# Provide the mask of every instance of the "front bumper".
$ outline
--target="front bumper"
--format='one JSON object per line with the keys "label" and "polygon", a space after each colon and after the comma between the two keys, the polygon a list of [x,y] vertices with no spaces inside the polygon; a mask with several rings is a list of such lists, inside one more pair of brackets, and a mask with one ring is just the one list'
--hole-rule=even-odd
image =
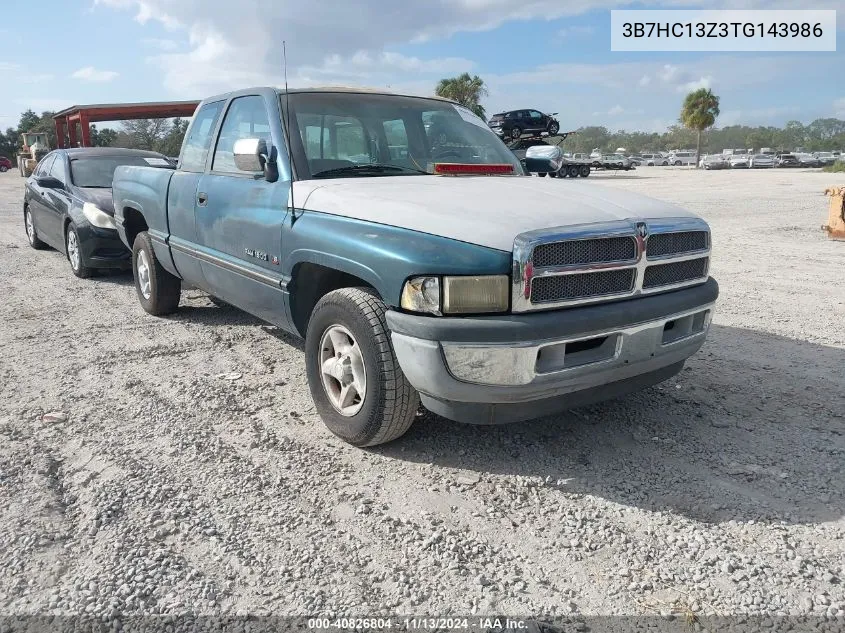
{"label": "front bumper", "polygon": [[117,230],[98,228],[86,223],[77,226],[83,260],[84,265],[92,268],[107,269],[119,269],[123,270],[131,268],[131,253],[120,239]]}
{"label": "front bumper", "polygon": [[425,317],[390,311],[386,314],[397,359],[411,384],[420,392],[424,406],[436,413],[461,422],[491,424],[524,420],[636,391],[671,377],[683,367],[683,362],[700,348],[706,337],[719,287],[713,279],[702,285],[659,295],[580,308],[494,317],[462,318]]}

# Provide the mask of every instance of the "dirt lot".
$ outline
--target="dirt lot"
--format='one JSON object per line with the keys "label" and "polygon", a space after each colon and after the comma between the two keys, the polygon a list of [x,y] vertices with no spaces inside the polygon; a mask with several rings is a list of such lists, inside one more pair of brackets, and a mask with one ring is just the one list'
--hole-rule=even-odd
{"label": "dirt lot", "polygon": [[[592,181],[672,200],[700,213],[713,225],[713,273],[723,288],[708,343],[676,379],[634,397],[527,424],[497,428],[462,426],[425,414],[403,440],[371,450],[351,449],[324,429],[310,403],[300,343],[238,310],[216,307],[200,291],[184,291],[180,313],[160,320],[142,313],[129,275],[76,280],[61,254],[29,249],[21,220],[22,179],[11,171],[0,178],[0,613],[333,613],[356,615],[377,613],[646,614],[652,613],[845,615],[845,243],[829,242],[819,228],[826,218],[825,185],[844,184],[832,175],[801,171],[721,172],[643,168],[629,175],[595,175]],[[65,412],[66,420],[42,421],[46,412]]]}

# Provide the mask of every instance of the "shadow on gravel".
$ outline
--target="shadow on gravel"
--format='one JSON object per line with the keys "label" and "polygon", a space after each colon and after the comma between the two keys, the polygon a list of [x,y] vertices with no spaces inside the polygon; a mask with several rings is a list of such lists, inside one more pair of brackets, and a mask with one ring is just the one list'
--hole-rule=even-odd
{"label": "shadow on gravel", "polygon": [[[301,352],[304,351],[302,340],[248,313],[227,304],[216,305],[212,303],[200,306],[194,305],[187,305],[183,303],[177,311],[168,317],[169,319],[207,325],[220,325],[260,327],[267,334],[276,338],[283,343],[295,348]],[[189,298],[194,300],[199,297]]]}
{"label": "shadow on gravel", "polygon": [[500,475],[532,477],[564,492],[587,494],[648,510],[670,510],[696,520],[714,523],[733,520],[798,523],[817,523],[841,519],[845,509],[845,349],[832,348],[753,331],[713,325],[708,342],[679,375],[655,388],[623,398],[536,421],[499,427],[461,425],[426,413],[403,439],[377,450],[396,459]]}
{"label": "shadow on gravel", "polygon": [[134,279],[131,271],[118,271],[100,270],[92,279],[91,281],[100,282],[122,286],[134,286]]}

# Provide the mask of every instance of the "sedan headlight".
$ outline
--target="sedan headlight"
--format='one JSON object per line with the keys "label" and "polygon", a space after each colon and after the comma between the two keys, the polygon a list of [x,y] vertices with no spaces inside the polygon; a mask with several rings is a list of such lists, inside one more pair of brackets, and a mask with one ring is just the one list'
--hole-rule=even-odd
{"label": "sedan headlight", "polygon": [[116,229],[116,225],[113,216],[106,213],[93,204],[87,202],[83,204],[82,211],[89,223],[96,227],[106,229]]}
{"label": "sedan headlight", "polygon": [[403,289],[401,300],[401,307],[406,310],[437,315],[448,314],[468,314],[499,313],[507,311],[509,304],[510,285],[508,275],[494,275],[490,276],[472,276],[418,277],[408,280]]}

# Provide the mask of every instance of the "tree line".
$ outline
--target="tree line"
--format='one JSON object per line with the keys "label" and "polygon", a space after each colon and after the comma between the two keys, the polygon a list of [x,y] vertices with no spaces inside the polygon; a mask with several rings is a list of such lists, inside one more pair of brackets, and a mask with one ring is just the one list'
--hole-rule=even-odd
{"label": "tree line", "polygon": [[[189,119],[176,118],[174,119],[141,119],[122,122],[117,130],[107,127],[99,129],[95,123],[90,125],[90,144],[95,147],[118,147],[156,151],[169,156],[178,156]],[[56,149],[58,145],[53,118],[54,112],[44,111],[39,115],[29,108],[21,116],[17,127],[10,127],[4,132],[0,132],[0,154],[13,160],[22,147],[21,134],[25,132],[47,132],[50,149]]]}

